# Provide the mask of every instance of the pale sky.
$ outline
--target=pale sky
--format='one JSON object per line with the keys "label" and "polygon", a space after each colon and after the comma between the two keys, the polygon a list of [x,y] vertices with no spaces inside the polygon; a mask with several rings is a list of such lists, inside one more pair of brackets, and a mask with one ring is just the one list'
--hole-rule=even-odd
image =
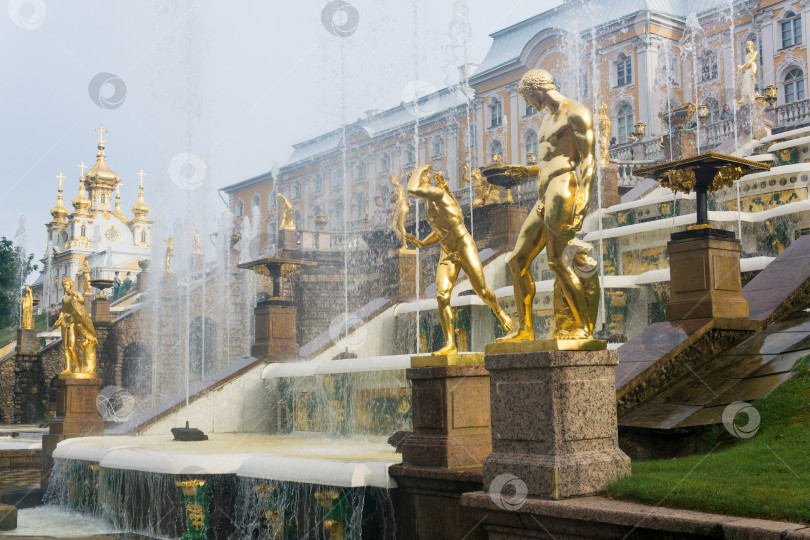
{"label": "pale sky", "polygon": [[[123,2],[100,0],[8,0],[7,14],[0,13],[1,70],[0,105],[2,172],[0,176],[0,235],[14,238],[21,216],[25,216],[28,251],[40,258],[46,246],[45,223],[56,200],[57,173],[65,173],[65,203],[69,210],[78,188],[78,163],[94,164],[98,123],[105,124],[108,165],[122,177],[122,206],[127,216],[136,199],[139,169],[145,170],[146,201],[152,208],[151,217],[171,222],[190,211],[204,236],[216,228],[210,217],[224,208],[216,189],[267,171],[287,160],[294,144],[357,119],[366,109],[394,107],[407,97],[402,92],[418,79],[438,89],[458,81],[457,67],[465,61],[481,63],[491,43],[489,34],[560,4],[559,0],[416,0],[350,0],[350,6],[335,18],[339,25],[357,26],[346,38],[333,35],[322,21],[323,10],[338,4],[321,0],[305,2],[185,0],[146,0]],[[170,172],[173,158],[186,152],[207,162],[207,173],[197,190]]]}

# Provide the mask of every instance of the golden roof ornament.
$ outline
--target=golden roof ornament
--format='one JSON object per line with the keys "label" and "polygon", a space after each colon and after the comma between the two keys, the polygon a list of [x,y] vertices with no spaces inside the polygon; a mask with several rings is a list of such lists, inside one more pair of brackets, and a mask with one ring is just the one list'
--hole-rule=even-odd
{"label": "golden roof ornament", "polygon": [[66,178],[61,171],[57,176],[59,182],[57,202],[50,212],[56,222],[64,223],[69,215],[69,212],[63,202],[63,188],[62,181]]}
{"label": "golden roof ornament", "polygon": [[99,182],[113,185],[117,185],[120,180],[119,175],[110,169],[106,162],[105,149],[103,134],[109,131],[103,128],[103,124],[101,124],[95,131],[99,132],[97,160],[94,166],[89,170],[85,176],[86,180],[92,185]]}
{"label": "golden roof ornament", "polygon": [[82,174],[80,177],[79,192],[76,198],[72,202],[77,214],[84,215],[88,214],[88,211],[91,205],[91,202],[87,196],[85,188],[85,176],[83,172],[85,166],[83,162],[78,166],[82,169]]}
{"label": "golden roof ornament", "polygon": [[143,178],[146,174],[142,169],[136,174],[140,177],[138,201],[132,208],[132,213],[138,218],[145,218],[151,209],[144,203],[143,186]]}
{"label": "golden roof ornament", "polygon": [[124,222],[127,221],[126,217],[121,210],[120,201],[120,182],[116,188],[116,193],[115,204],[113,214]]}

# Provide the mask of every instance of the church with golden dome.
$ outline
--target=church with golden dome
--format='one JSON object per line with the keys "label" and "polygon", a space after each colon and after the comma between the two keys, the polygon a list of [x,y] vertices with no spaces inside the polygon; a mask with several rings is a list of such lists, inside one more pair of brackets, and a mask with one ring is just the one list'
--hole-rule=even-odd
{"label": "church with golden dome", "polygon": [[78,165],[81,170],[78,183],[78,193],[72,201],[73,211],[69,211],[64,204],[63,181],[66,177],[60,172],[57,176],[59,183],[56,205],[51,209],[52,220],[46,223],[48,246],[42,260],[43,270],[33,286],[35,296],[39,296],[41,309],[46,309],[52,304],[57,304],[61,294],[61,281],[66,275],[78,283],[81,270],[86,260],[91,270],[91,279],[112,279],[116,270],[122,278],[130,271],[133,281],[141,270],[137,261],[149,258],[151,253],[151,232],[152,222],[149,218],[150,210],[144,199],[143,170],[137,173],[140,178],[138,199],[131,209],[131,219],[122,210],[120,193],[121,177],[108,166],[106,159],[104,134],[108,131],[101,125],[96,130],[99,134],[95,164],[88,170],[84,162]]}

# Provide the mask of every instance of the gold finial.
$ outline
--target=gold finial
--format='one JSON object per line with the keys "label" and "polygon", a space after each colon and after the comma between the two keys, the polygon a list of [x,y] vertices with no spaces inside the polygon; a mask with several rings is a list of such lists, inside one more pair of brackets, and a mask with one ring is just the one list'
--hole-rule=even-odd
{"label": "gold finial", "polygon": [[51,214],[56,222],[64,222],[69,214],[68,210],[65,207],[63,201],[63,189],[62,180],[66,178],[62,172],[61,172],[56,176],[59,180],[58,195],[57,199],[57,203],[55,207],[51,209]]}
{"label": "gold finial", "polygon": [[91,205],[91,201],[87,197],[85,189],[85,180],[83,175],[80,179],[79,193],[77,197],[72,201],[72,203],[78,214],[86,214]]}
{"label": "gold finial", "polygon": [[81,170],[80,178],[83,178],[84,176],[84,172],[87,167],[83,161],[78,165],[77,165]]}
{"label": "gold finial", "polygon": [[120,203],[120,188],[121,182],[116,187],[116,195],[114,211],[113,213],[120,218],[125,221],[125,219],[121,210]]}
{"label": "gold finial", "polygon": [[136,204],[132,207],[132,211],[136,218],[145,218],[148,213],[149,213],[150,209],[144,202],[143,187],[143,177],[147,174],[141,169],[137,174],[140,178],[138,200]]}
{"label": "gold finial", "polygon": [[103,128],[103,124],[100,123],[100,124],[99,128],[95,129],[99,134],[99,138],[98,140],[99,144],[103,144],[105,142],[104,139],[103,135],[109,131]]}

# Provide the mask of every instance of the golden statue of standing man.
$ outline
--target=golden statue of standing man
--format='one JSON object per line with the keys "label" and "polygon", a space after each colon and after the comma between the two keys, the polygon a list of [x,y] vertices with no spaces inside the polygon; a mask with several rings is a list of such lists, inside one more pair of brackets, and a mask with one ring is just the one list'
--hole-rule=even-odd
{"label": "golden statue of standing man", "polygon": [[81,286],[82,292],[86,295],[92,295],[92,287],[90,281],[90,277],[91,271],[87,259],[85,259],[82,266],[80,270],[81,276]]}
{"label": "golden statue of standing man", "polygon": [[32,290],[29,286],[25,286],[26,293],[22,297],[21,301],[22,305],[22,310],[21,329],[34,329],[33,308],[33,299]]}
{"label": "golden statue of standing man", "polygon": [[407,246],[405,226],[405,222],[410,210],[405,187],[403,187],[396,175],[392,174],[389,178],[389,182],[395,191],[392,195],[393,210],[392,221],[392,228],[395,234],[401,243],[400,249],[406,250]]}
{"label": "golden statue of standing man", "polygon": [[[426,219],[434,230],[421,241],[411,234],[405,233],[406,239],[419,248],[438,242],[442,248],[436,275],[437,297],[439,316],[445,340],[445,346],[432,355],[446,355],[458,353],[454,333],[454,319],[450,301],[451,294],[460,269],[463,269],[476,293],[492,310],[507,332],[512,329],[512,321],[500,306],[494,292],[486,286],[483,270],[475,244],[464,223],[464,215],[441,172],[432,173],[432,165],[427,164],[417,168],[412,174],[408,182],[407,193],[425,200],[426,208]],[[434,178],[437,185],[431,185]]]}
{"label": "golden statue of standing man", "polygon": [[741,73],[741,98],[738,103],[740,105],[752,105],[759,95],[755,88],[758,69],[758,53],[755,49],[754,41],[745,41],[746,51],[746,55],[744,64],[737,66]]}
{"label": "golden statue of standing man", "polygon": [[591,112],[581,104],[562,95],[558,90],[551,75],[545,70],[537,69],[526,72],[519,83],[518,92],[536,110],[546,109],[549,113],[539,128],[538,166],[507,165],[502,167],[514,182],[532,176],[537,176],[538,199],[524,222],[509,261],[513,277],[515,298],[518,316],[518,326],[498,342],[535,340],[532,319],[532,305],[535,293],[534,279],[529,265],[544,247],[547,251],[549,268],[555,273],[555,313],[566,313],[566,324],[556,320],[554,338],[565,340],[587,340],[592,338],[595,321],[594,301],[598,303],[599,282],[581,247],[573,241],[587,213],[596,169],[596,146]]}
{"label": "golden statue of standing man", "polygon": [[85,301],[83,295],[74,289],[74,284],[71,278],[64,277],[62,283],[65,293],[62,299],[62,311],[54,326],[61,328],[63,350],[66,363],[66,370],[59,374],[60,378],[81,378],[92,379],[96,378],[96,355],[97,335],[90,316],[84,306]]}
{"label": "golden statue of standing man", "polygon": [[165,257],[164,274],[168,275],[172,273],[172,260],[175,254],[175,246],[172,234],[167,239],[167,245]]}
{"label": "golden statue of standing man", "polygon": [[603,168],[608,166],[610,162],[610,156],[609,152],[610,146],[609,140],[610,140],[612,124],[608,112],[608,105],[605,103],[601,103],[599,107],[598,115],[599,137],[599,163]]}

